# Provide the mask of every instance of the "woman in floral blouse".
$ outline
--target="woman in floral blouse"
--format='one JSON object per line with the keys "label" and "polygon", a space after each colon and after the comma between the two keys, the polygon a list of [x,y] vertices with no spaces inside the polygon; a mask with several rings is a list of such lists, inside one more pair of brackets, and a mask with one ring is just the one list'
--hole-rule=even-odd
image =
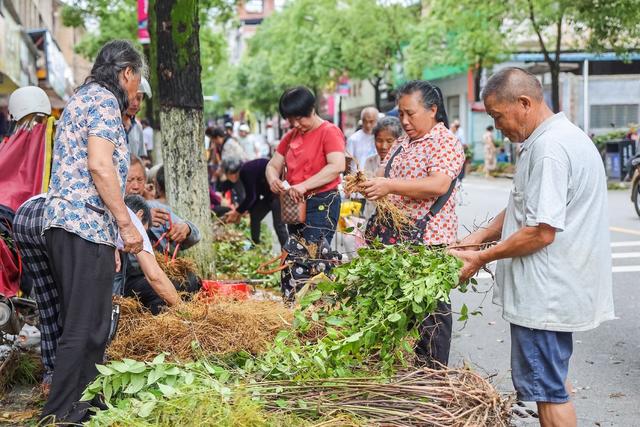
{"label": "woman in floral blouse", "polygon": [[49,421],[53,416],[56,423],[80,423],[88,418],[89,402],[79,402],[83,390],[97,376],[96,363],[102,363],[110,327],[112,286],[119,260],[116,245],[118,234],[123,239],[125,251],[136,253],[142,249],[142,238],[130,218],[123,199],[129,162],[129,156],[121,118],[131,98],[135,97],[145,66],[141,54],[127,41],[112,41],[103,46],[85,83],[78,88],[65,107],[55,136],[51,183],[45,204],[44,234],[53,277],[55,281],[60,303],[59,323],[63,330],[57,346],[56,361],[49,397],[41,415]]}
{"label": "woman in floral blouse", "polygon": [[[391,244],[404,240],[425,245],[443,247],[456,241],[458,224],[455,208],[455,182],[462,169],[465,157],[461,142],[448,130],[448,121],[443,102],[443,96],[439,88],[426,81],[416,80],[407,83],[398,90],[398,103],[399,117],[406,135],[400,137],[383,161],[377,177],[364,183],[366,197],[371,200],[386,196],[415,222],[411,235],[392,229],[392,225],[373,227],[372,231],[386,243]],[[449,356],[452,320],[450,304],[440,303],[434,315],[428,316],[421,326],[421,338],[417,345],[416,352],[424,361],[435,366],[447,364]],[[447,201],[437,212],[431,210],[441,196],[440,202]]]}

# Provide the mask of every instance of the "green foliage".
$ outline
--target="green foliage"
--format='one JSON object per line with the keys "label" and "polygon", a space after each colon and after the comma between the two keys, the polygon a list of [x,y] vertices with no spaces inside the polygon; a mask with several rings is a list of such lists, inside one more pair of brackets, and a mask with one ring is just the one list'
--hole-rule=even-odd
{"label": "green foliage", "polygon": [[216,88],[223,104],[255,110],[267,114],[274,113],[280,95],[286,87],[303,84],[318,92],[325,88],[333,88],[338,78],[344,74],[356,79],[367,80],[378,86],[389,76],[392,67],[402,56],[401,43],[409,40],[409,35],[418,15],[417,7],[405,7],[398,5],[385,5],[372,0],[297,0],[288,3],[284,10],[265,19],[255,35],[249,40],[247,53],[238,65],[227,68],[230,79],[223,78]]}
{"label": "green foliage", "polygon": [[[269,277],[257,274],[256,271],[261,263],[273,258],[272,247],[272,235],[266,224],[262,224],[261,229],[261,239],[260,243],[256,245],[252,244],[251,239],[249,224],[247,220],[243,220],[239,225],[225,225],[225,234],[233,236],[233,238],[214,242],[214,258],[216,269],[216,274],[222,277],[229,278],[269,279]],[[277,281],[279,275],[275,274],[271,278]]]}
{"label": "green foliage", "polygon": [[627,135],[628,131],[622,130],[617,130],[605,134],[599,135],[593,138],[594,143],[600,151],[604,149],[606,142],[618,140],[625,139],[626,135]]}
{"label": "green foliage", "polygon": [[[294,331],[283,331],[277,336],[275,346],[255,363],[266,378],[289,378],[340,377],[353,374],[369,366],[389,373],[399,364],[405,364],[405,355],[412,352],[409,340],[417,338],[417,324],[436,308],[438,301],[449,301],[449,293],[457,284],[461,262],[443,251],[431,250],[421,246],[413,247],[397,245],[359,249],[359,256],[350,262],[334,269],[335,279],[321,282],[301,297],[301,309],[295,313]],[[304,338],[307,331],[319,325],[327,332],[315,343]]]}
{"label": "green foliage", "polygon": [[508,11],[508,2],[465,0],[443,0],[431,3],[431,9],[422,19],[407,50],[407,70],[409,75],[415,78],[420,78],[425,67],[441,66],[478,65],[488,67],[502,59],[508,50],[507,40],[509,35],[503,24]]}
{"label": "green foliage", "polygon": [[78,0],[74,0],[63,7],[62,16],[64,26],[81,27],[88,20],[94,20],[97,24],[97,28],[87,32],[75,47],[76,52],[90,60],[94,59],[100,49],[106,42],[116,39],[128,39],[137,43],[137,0],[93,0],[89,2]]}

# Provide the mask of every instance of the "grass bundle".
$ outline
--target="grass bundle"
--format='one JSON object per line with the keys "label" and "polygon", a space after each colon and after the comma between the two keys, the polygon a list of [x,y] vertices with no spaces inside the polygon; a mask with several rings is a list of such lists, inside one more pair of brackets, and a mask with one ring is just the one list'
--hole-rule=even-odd
{"label": "grass bundle", "polygon": [[436,370],[423,368],[410,373],[399,374],[391,378],[343,378],[314,380],[257,382],[247,385],[247,390],[260,396],[266,410],[282,412],[304,418],[349,415],[364,421],[363,425],[392,426],[438,426],[447,427],[480,426],[505,427],[509,425],[510,401],[504,398],[481,376],[469,370],[451,369]]}
{"label": "grass bundle", "polygon": [[[370,202],[375,204],[376,208],[376,213],[375,220],[378,225],[383,225],[392,224],[394,228],[400,231],[413,224],[415,222],[410,217],[386,196],[384,196],[376,200]],[[362,185],[367,181],[367,177],[361,170],[353,174],[345,177],[345,190],[350,193],[359,192],[364,194],[364,189]]]}
{"label": "grass bundle", "polygon": [[172,359],[183,361],[194,360],[203,355],[221,355],[243,351],[256,355],[266,350],[273,341],[278,332],[289,327],[293,318],[292,312],[281,303],[272,301],[239,301],[223,299],[217,299],[213,302],[198,298],[171,308],[155,317],[135,299],[125,298],[117,298],[122,310],[116,337],[109,347],[107,353],[110,359],[129,358],[144,361],[151,360],[160,353],[167,352]]}

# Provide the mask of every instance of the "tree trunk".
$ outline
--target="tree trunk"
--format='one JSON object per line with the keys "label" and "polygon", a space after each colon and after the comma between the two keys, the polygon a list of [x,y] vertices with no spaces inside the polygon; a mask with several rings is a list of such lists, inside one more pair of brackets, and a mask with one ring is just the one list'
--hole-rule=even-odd
{"label": "tree trunk", "polygon": [[156,82],[161,130],[167,198],[170,205],[179,215],[192,221],[201,231],[202,241],[190,251],[204,276],[210,273],[210,263],[212,247],[211,218],[207,172],[204,147],[203,102],[199,42],[199,15],[198,0],[154,0],[150,5],[153,21],[152,26],[151,60]]}
{"label": "tree trunk", "polygon": [[380,86],[382,82],[382,78],[380,77],[376,77],[375,80],[369,80],[369,83],[373,86],[374,90],[375,105],[379,112],[380,110],[381,112],[381,93]]}
{"label": "tree trunk", "polygon": [[552,108],[555,114],[560,111],[560,99],[559,86],[560,64],[557,63],[550,64],[551,84],[551,98]]}

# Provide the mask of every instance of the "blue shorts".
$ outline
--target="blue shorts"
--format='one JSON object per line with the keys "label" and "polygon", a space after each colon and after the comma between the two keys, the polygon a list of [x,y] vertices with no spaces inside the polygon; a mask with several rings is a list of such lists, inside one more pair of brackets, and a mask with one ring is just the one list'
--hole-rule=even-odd
{"label": "blue shorts", "polygon": [[565,387],[569,363],[573,348],[572,332],[558,332],[533,329],[511,324],[511,358],[512,380],[519,400],[526,401],[557,403],[565,403],[570,399]]}

